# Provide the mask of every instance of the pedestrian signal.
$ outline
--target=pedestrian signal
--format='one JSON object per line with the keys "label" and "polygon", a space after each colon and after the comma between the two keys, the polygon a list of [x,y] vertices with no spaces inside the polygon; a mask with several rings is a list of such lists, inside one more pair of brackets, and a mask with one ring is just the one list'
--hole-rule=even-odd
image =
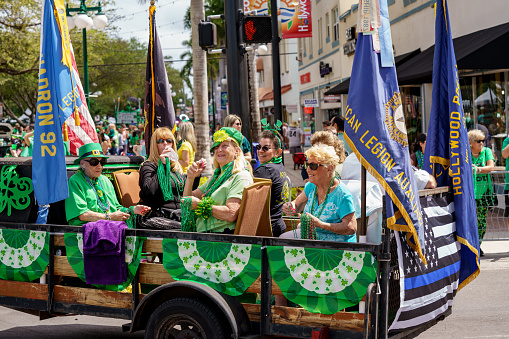
{"label": "pedestrian signal", "polygon": [[242,33],[244,43],[268,43],[272,41],[272,34],[271,17],[264,15],[255,15],[251,16],[246,16],[243,18]]}
{"label": "pedestrian signal", "polygon": [[199,42],[199,46],[204,49],[209,48],[214,48],[217,44],[217,32],[216,25],[211,22],[201,21],[198,25]]}

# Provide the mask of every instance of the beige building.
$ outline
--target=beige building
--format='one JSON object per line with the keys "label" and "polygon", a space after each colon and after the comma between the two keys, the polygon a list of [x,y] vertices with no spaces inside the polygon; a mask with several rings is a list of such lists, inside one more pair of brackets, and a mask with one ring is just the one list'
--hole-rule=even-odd
{"label": "beige building", "polygon": [[[448,5],[458,67],[465,114],[470,129],[482,123],[490,133],[490,146],[499,154],[502,141],[507,130],[507,96],[509,61],[507,54],[509,47],[509,8],[507,0],[449,0]],[[312,0],[313,38],[299,39],[299,55],[300,103],[305,123],[313,129],[321,130],[321,121],[328,120],[335,114],[342,114],[346,105],[349,81],[355,50],[358,1],[348,0],[332,1]],[[431,104],[431,99],[435,14],[434,5],[436,0],[388,0],[392,39],[400,89],[405,101],[404,107],[410,143],[418,133],[426,131]],[[317,99],[318,107],[305,107],[306,99]]]}

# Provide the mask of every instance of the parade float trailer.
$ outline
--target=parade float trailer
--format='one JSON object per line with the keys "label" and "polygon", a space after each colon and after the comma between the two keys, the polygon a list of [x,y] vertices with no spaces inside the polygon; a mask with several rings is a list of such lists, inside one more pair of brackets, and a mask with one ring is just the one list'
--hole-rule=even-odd
{"label": "parade float trailer", "polygon": [[[130,229],[126,231],[127,282],[120,285],[85,285],[81,227],[65,225],[65,214],[63,201],[51,205],[47,224],[35,224],[37,209],[31,181],[31,158],[6,158],[1,160],[0,267],[0,305],[35,314],[43,320],[54,315],[78,314],[125,319],[131,321],[122,328],[130,332],[145,330],[145,338],[241,338],[276,335],[301,338],[362,338],[413,337],[451,313],[447,300],[423,322],[404,325],[407,320],[400,318],[404,310],[402,277],[407,269],[400,260],[403,252],[397,233],[390,231],[382,220],[380,243],[346,243],[285,239],[257,236],[209,234],[174,231]],[[111,178],[114,172],[137,169],[144,158],[111,156],[103,173]],[[427,190],[422,200],[447,199],[449,189]],[[273,295],[283,295],[296,305],[292,307],[275,306],[271,300]],[[162,263],[141,261],[142,253],[162,254]],[[66,158],[69,177],[77,170],[71,157]],[[296,221],[287,219],[287,225],[294,228]],[[403,324],[398,330],[388,330],[395,324]],[[359,219],[361,235],[365,221]],[[132,292],[125,291],[126,286],[132,286]]]}

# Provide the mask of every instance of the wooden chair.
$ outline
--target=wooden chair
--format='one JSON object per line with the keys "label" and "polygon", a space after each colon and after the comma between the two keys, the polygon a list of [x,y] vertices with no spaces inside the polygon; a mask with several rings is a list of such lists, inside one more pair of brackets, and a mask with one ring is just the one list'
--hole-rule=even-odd
{"label": "wooden chair", "polygon": [[139,180],[139,171],[132,169],[122,170],[116,171],[112,173],[114,183],[116,191],[118,192],[120,204],[126,207],[134,206],[138,204],[140,200],[139,191],[140,193]]}
{"label": "wooden chair", "polygon": [[270,196],[272,181],[267,179],[263,179],[255,178],[256,182],[244,188],[241,204],[237,220],[235,231],[234,235],[265,236],[272,236],[272,230],[270,216]]}

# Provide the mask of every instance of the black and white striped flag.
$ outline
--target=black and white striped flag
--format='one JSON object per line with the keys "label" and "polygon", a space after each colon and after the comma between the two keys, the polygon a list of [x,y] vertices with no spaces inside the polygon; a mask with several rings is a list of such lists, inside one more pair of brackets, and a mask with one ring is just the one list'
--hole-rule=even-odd
{"label": "black and white striped flag", "polygon": [[420,199],[424,223],[424,254],[427,260],[427,265],[423,265],[416,253],[407,245],[406,233],[396,231],[396,240],[398,248],[398,256],[400,276],[400,307],[389,330],[395,332],[406,330],[433,320],[444,312],[451,306],[458,287],[460,263],[460,245],[456,240],[456,233],[454,205],[449,196],[438,198],[429,196]]}

